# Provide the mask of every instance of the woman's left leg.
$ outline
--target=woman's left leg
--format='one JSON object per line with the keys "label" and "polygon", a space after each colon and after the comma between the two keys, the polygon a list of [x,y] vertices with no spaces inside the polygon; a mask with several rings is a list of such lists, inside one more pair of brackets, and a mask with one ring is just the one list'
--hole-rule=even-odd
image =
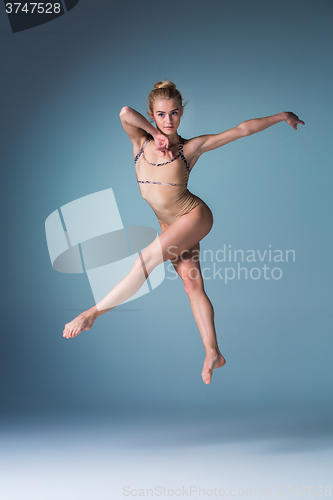
{"label": "woman's left leg", "polygon": [[225,359],[219,350],[214,323],[214,309],[204,289],[204,284],[201,272],[199,257],[200,247],[199,242],[186,252],[171,261],[176,271],[183,281],[185,289],[190,301],[192,311],[203,341],[206,352],[206,357],[203,365],[202,378],[206,385],[210,383],[213,370],[222,366],[226,363]]}

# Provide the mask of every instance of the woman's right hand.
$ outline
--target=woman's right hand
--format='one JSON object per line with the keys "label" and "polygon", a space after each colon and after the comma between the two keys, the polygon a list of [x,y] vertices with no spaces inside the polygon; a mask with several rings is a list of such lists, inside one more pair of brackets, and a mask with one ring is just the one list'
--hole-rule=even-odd
{"label": "woman's right hand", "polygon": [[159,133],[154,136],[154,141],[156,146],[155,150],[160,151],[164,154],[162,155],[165,156],[167,150],[171,158],[173,158],[173,154],[172,153],[169,149],[169,140],[166,136],[161,133]]}

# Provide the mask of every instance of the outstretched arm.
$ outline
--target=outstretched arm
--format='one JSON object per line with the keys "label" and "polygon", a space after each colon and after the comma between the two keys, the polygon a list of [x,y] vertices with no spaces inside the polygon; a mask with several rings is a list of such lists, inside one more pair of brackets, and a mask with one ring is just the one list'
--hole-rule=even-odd
{"label": "outstretched arm", "polygon": [[299,123],[306,124],[301,120],[292,112],[281,112],[281,113],[262,118],[253,119],[245,121],[233,128],[218,134],[203,135],[196,137],[191,140],[191,145],[193,149],[199,157],[203,153],[220,147],[226,144],[242,137],[248,136],[261,131],[281,121],[285,121],[296,130]]}
{"label": "outstretched arm", "polygon": [[295,114],[291,112],[281,112],[281,113],[263,118],[253,119],[245,121],[241,125],[245,131],[245,135],[250,135],[257,132],[261,131],[281,121],[285,121],[292,126],[294,130],[297,130],[297,125],[300,123],[304,125],[305,123],[301,120]]}

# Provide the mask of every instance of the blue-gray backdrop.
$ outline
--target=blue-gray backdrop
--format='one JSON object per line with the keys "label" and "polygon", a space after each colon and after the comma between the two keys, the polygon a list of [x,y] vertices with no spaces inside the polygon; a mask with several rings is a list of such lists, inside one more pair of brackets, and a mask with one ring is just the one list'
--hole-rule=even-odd
{"label": "blue-gray backdrop", "polygon": [[[122,411],[180,408],[204,408],[224,412],[304,408],[329,411],[332,405],[332,215],[331,206],[332,174],[331,147],[333,7],[330,1],[281,0],[277,2],[257,0],[222,0],[162,2],[125,0],[121,2],[81,0],[75,8],[51,22],[13,34],[3,5],[0,10],[1,58],[1,199],[2,271],[1,360],[2,411],[4,415],[80,410]],[[86,275],[62,274],[52,269],[46,243],[45,221],[49,214],[70,201],[112,187],[124,225],[145,225],[160,229],[156,217],[139,192],[134,169],[131,143],[120,125],[119,110],[126,104],[146,114],[146,99],[155,82],[165,78],[175,82],[188,100],[179,132],[184,137],[220,132],[249,119],[293,110],[307,124],[296,131],[283,122],[253,136],[244,138],[202,156],[191,173],[189,189],[205,200],[214,213],[214,228],[201,243],[201,250],[212,250],[214,263],[206,256],[206,291],[213,303],[219,344],[228,364],[214,374],[211,386],[204,386],[200,375],[205,352],[181,281],[166,267],[166,280],[154,291],[99,317],[92,329],[69,341],[62,337],[64,324],[95,303]],[[267,251],[264,261],[242,263],[253,275],[225,282],[224,267],[237,268],[237,262],[220,263],[216,256],[221,249]],[[281,250],[282,260],[268,262],[269,251]],[[264,263],[270,268],[266,280],[262,270]],[[286,249],[292,251],[286,263]],[[276,266],[275,279],[269,273]]]}

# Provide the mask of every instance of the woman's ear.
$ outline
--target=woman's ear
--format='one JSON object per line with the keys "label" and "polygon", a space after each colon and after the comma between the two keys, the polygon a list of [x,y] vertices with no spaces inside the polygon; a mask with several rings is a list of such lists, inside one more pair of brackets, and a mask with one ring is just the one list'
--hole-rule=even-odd
{"label": "woman's ear", "polygon": [[180,113],[180,117],[184,116],[183,115],[184,108],[185,107],[181,106]]}

